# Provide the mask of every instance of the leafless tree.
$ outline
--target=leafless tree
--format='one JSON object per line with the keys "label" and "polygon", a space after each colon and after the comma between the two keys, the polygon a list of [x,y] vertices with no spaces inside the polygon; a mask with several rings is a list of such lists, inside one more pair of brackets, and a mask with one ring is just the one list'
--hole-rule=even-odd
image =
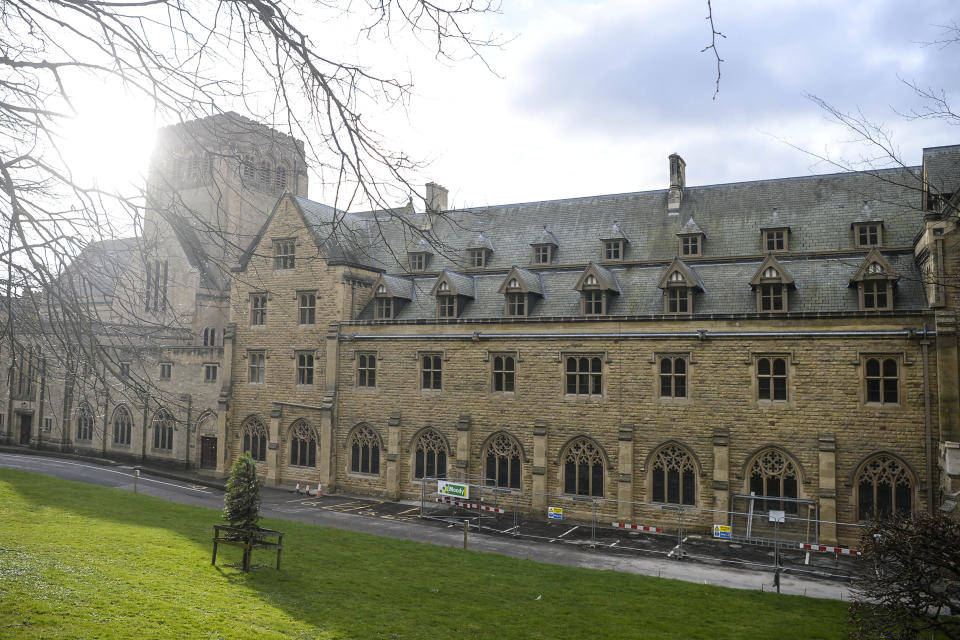
{"label": "leafless tree", "polygon": [[[343,211],[358,206],[387,210],[399,200],[423,196],[411,183],[418,164],[406,154],[389,146],[363,114],[371,107],[407,106],[411,93],[411,81],[378,73],[374,66],[355,61],[312,33],[311,26],[334,21],[354,30],[356,39],[416,39],[446,61],[481,56],[483,49],[496,44],[492,37],[472,31],[477,16],[499,10],[495,0],[342,0],[221,0],[213,3],[187,0],[134,0],[127,2],[88,0],[10,0],[0,4],[0,250],[3,303],[0,341],[11,352],[22,352],[38,343],[46,354],[59,354],[57,367],[70,379],[120,377],[119,352],[183,331],[183,327],[140,317],[132,303],[122,326],[100,315],[98,280],[115,278],[116,262],[96,245],[141,233],[149,196],[141,190],[113,193],[77,175],[64,153],[64,132],[76,112],[77,97],[92,86],[114,85],[135,99],[148,99],[160,122],[177,123],[236,110],[304,142],[304,160],[334,198],[331,204]],[[150,380],[137,380],[128,387],[131,393],[151,393]],[[124,250],[142,252],[144,247],[133,243]],[[231,264],[215,265],[226,273]]]}
{"label": "leafless tree", "polygon": [[862,573],[854,583],[855,599],[850,608],[851,637],[858,640],[877,639],[910,639],[924,637],[960,638],[960,621],[954,616],[960,609],[960,524],[940,512],[928,513],[919,512],[909,516],[899,515],[874,522],[865,530],[862,540]]}

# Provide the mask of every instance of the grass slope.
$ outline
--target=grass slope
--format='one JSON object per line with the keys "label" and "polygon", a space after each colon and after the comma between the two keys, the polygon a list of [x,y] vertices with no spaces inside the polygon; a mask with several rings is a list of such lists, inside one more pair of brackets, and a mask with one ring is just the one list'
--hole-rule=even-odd
{"label": "grass slope", "polygon": [[843,603],[720,588],[611,572],[562,567],[285,521],[265,520],[264,526],[286,531],[283,571],[266,567],[275,557],[264,551],[254,555],[255,571],[246,576],[237,570],[241,550],[227,546],[218,557],[218,568],[210,565],[212,524],[219,522],[218,511],[162,501],[148,496],[0,469],[0,637],[143,638],[553,638],[778,638],[842,638],[846,607]]}

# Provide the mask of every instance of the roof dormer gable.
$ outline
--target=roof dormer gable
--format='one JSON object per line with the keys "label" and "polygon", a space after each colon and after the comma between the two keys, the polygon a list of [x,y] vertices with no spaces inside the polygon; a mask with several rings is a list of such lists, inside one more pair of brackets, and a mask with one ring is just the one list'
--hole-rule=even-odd
{"label": "roof dormer gable", "polygon": [[697,273],[690,267],[677,257],[664,272],[659,281],[657,286],[661,289],[666,289],[672,286],[682,286],[699,289],[701,291],[705,291],[702,281]]}
{"label": "roof dormer gable", "polygon": [[430,295],[435,296],[451,295],[456,296],[462,296],[474,299],[476,296],[474,281],[473,277],[446,270],[443,270],[430,291]]}
{"label": "roof dormer gable", "polygon": [[398,298],[406,300],[412,300],[414,293],[414,284],[412,280],[402,277],[380,274],[379,278],[374,282],[373,289],[375,297],[383,297]]}
{"label": "roof dormer gable", "polygon": [[498,291],[499,294],[516,293],[533,294],[543,297],[543,291],[542,283],[539,276],[535,273],[514,265],[503,281]]}
{"label": "roof dormer gable", "polygon": [[895,281],[899,279],[899,275],[893,270],[890,264],[877,249],[872,249],[866,256],[850,281],[850,286],[853,286],[860,282],[868,280],[886,280]]}
{"label": "roof dormer gable", "polygon": [[611,291],[617,294],[621,292],[619,284],[613,272],[592,262],[590,262],[575,285],[574,289],[581,292],[585,289],[596,289],[606,291]]}
{"label": "roof dormer gable", "polygon": [[795,287],[794,280],[789,271],[772,255],[768,255],[762,263],[750,281],[751,287],[756,287],[763,284],[769,284],[776,283]]}
{"label": "roof dormer gable", "polygon": [[530,246],[543,246],[547,245],[549,246],[558,247],[559,243],[555,235],[544,225],[542,230],[534,240],[530,242]]}

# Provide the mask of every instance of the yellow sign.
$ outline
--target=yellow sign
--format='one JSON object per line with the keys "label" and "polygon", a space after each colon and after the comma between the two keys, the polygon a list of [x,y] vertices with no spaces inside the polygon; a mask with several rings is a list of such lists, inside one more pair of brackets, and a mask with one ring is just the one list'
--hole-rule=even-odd
{"label": "yellow sign", "polygon": [[563,507],[554,507],[550,506],[552,507],[548,507],[548,519],[563,519]]}
{"label": "yellow sign", "polygon": [[731,527],[727,525],[716,525],[716,523],[713,527],[713,537],[723,539],[731,539]]}

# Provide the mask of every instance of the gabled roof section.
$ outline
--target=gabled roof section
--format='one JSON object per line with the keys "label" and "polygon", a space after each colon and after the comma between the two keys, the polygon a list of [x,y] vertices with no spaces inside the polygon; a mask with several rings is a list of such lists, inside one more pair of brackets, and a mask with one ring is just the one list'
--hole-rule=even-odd
{"label": "gabled roof section", "polygon": [[890,264],[877,249],[872,249],[865,257],[858,269],[850,281],[850,287],[865,280],[890,280],[895,281],[899,279],[899,275],[894,271]]}
{"label": "gabled roof section", "polygon": [[789,230],[790,226],[786,219],[781,217],[778,209],[774,208],[770,214],[763,219],[760,227],[760,231],[785,228]]}
{"label": "gabled roof section", "polygon": [[399,298],[407,300],[412,300],[414,295],[414,282],[406,278],[384,274],[382,272],[372,287],[375,293],[382,284],[388,297]]}
{"label": "gabled roof section", "polygon": [[[504,294],[508,292],[530,293],[543,297],[543,288],[540,276],[536,273],[519,267],[514,265],[502,282],[498,291],[499,294]],[[514,279],[518,281],[519,287],[514,289],[508,288],[508,283]]]}
{"label": "gabled roof section", "polygon": [[426,238],[422,237],[408,245],[407,250],[407,254],[418,254],[418,253],[430,255],[434,254],[433,248],[427,240]]}
{"label": "gabled roof section", "polygon": [[430,295],[436,296],[440,290],[441,284],[446,283],[450,290],[443,292],[443,295],[455,295],[468,297],[472,299],[476,298],[476,290],[473,277],[447,270],[443,270],[430,291]]}
{"label": "gabled roof section", "polygon": [[795,286],[793,277],[787,269],[772,255],[768,255],[757,270],[750,281],[751,287],[755,287],[761,284],[772,282],[772,280],[763,276],[764,272],[771,267],[777,270],[779,275],[776,281],[782,284],[788,285],[792,287]]}
{"label": "gabled roof section", "polygon": [[674,272],[679,272],[683,275],[688,287],[698,288],[701,292],[706,290],[701,279],[694,269],[689,266],[679,258],[675,258],[671,264],[666,269],[660,279],[657,286],[661,289],[667,289],[669,278]]}
{"label": "gabled roof section", "polygon": [[591,261],[584,271],[573,288],[577,291],[582,291],[589,277],[592,276],[596,279],[596,284],[591,286],[596,286],[604,290],[612,291],[618,294],[621,292],[619,284],[613,272]]}
{"label": "gabled roof section", "polygon": [[618,223],[614,223],[609,229],[600,234],[600,240],[604,241],[609,240],[622,240],[629,243],[629,240]]}
{"label": "gabled roof section", "polygon": [[482,231],[465,247],[469,250],[477,250],[479,249],[493,251],[494,249],[493,245],[490,239],[485,236]]}
{"label": "gabled roof section", "polygon": [[544,225],[541,233],[529,244],[534,245],[552,245],[559,248],[559,243],[555,235]]}
{"label": "gabled roof section", "polygon": [[310,231],[316,246],[323,258],[330,264],[346,264],[378,271],[383,269],[374,266],[371,254],[372,241],[368,226],[365,221],[351,214],[300,196],[286,194],[278,200],[270,214],[244,253],[240,256],[238,268],[244,270],[262,241],[265,233],[280,207],[286,202],[290,202],[299,214],[306,228]]}
{"label": "gabled roof section", "polygon": [[691,215],[687,222],[679,230],[676,235],[680,236],[701,235],[705,236],[706,235],[694,219],[693,215]]}

